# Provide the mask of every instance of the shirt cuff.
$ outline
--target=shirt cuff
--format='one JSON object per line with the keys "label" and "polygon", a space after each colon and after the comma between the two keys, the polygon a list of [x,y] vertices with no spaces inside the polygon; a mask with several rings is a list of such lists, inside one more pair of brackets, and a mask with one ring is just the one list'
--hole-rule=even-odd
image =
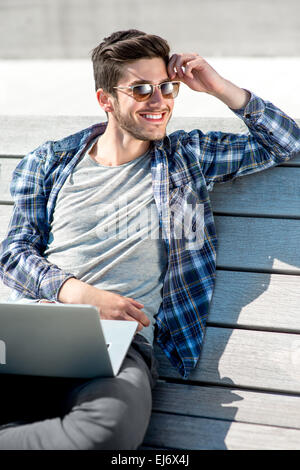
{"label": "shirt cuff", "polygon": [[75,278],[74,274],[62,272],[60,269],[54,269],[49,272],[48,276],[44,277],[44,278],[39,288],[39,299],[57,302],[59,303],[58,296],[60,289],[64,282],[70,278]]}
{"label": "shirt cuff", "polygon": [[245,107],[242,108],[237,110],[230,108],[229,109],[236,114],[236,115],[244,120],[246,124],[253,124],[261,115],[265,110],[266,106],[265,102],[259,97],[252,92],[248,90],[244,89],[250,93],[250,99]]}

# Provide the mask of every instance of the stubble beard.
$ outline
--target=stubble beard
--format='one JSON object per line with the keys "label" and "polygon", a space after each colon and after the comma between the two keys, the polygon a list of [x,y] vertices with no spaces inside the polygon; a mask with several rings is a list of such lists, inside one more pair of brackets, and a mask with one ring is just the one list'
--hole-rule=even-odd
{"label": "stubble beard", "polygon": [[130,115],[126,115],[122,114],[120,110],[119,104],[117,101],[114,108],[115,113],[115,117],[121,129],[125,131],[134,138],[138,140],[145,141],[152,141],[159,140],[163,139],[166,135],[166,127],[170,119],[171,115],[170,113],[169,118],[163,130],[158,129],[154,132],[149,130],[149,131],[145,130],[142,126],[139,127],[137,123],[133,121],[133,119]]}

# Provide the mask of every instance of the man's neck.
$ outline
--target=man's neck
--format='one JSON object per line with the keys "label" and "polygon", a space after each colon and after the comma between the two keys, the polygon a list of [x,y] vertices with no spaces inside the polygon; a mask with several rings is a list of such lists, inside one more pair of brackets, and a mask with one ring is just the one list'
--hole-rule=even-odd
{"label": "man's neck", "polygon": [[149,149],[150,141],[146,141],[138,140],[119,129],[114,128],[108,125],[103,135],[102,134],[90,151],[89,154],[96,162],[106,166],[119,166],[129,162],[143,155]]}

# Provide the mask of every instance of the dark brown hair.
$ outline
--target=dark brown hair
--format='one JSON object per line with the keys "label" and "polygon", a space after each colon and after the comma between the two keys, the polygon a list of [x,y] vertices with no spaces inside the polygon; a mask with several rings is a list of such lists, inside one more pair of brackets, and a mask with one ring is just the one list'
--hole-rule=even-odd
{"label": "dark brown hair", "polygon": [[107,92],[115,96],[115,90],[112,88],[117,85],[123,74],[123,65],[129,62],[144,58],[148,58],[161,57],[165,62],[167,67],[169,60],[170,49],[167,41],[158,36],[145,33],[134,29],[115,32],[105,39],[95,48],[91,51],[94,73],[95,89],[103,88]]}

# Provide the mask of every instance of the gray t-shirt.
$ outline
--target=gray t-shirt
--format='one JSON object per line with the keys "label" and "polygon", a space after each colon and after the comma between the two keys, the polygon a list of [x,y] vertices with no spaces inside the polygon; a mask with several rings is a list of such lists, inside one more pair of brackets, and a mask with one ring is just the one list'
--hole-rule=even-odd
{"label": "gray t-shirt", "polygon": [[149,327],[144,327],[140,333],[153,345],[155,316],[158,312],[162,299],[162,286],[167,263],[167,256],[159,225],[158,212],[153,196],[151,170],[151,160],[149,152],[134,160],[119,166],[105,166],[94,161],[88,153],[96,141],[93,141],[64,184],[58,195],[47,247],[44,254],[47,259],[64,270],[72,273],[79,279],[98,288],[132,298],[144,304],[143,310],[151,322]]}

